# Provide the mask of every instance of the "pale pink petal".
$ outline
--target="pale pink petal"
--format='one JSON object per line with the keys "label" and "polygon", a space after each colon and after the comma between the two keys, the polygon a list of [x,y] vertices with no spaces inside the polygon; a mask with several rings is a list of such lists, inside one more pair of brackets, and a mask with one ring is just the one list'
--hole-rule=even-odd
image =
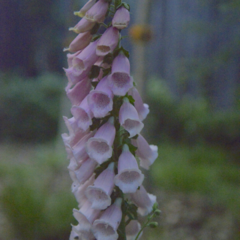
{"label": "pale pink petal", "polygon": [[80,17],[84,17],[86,12],[95,4],[97,0],[90,0],[79,10],[81,11],[75,12],[74,13],[74,14]]}
{"label": "pale pink petal", "polygon": [[146,192],[145,188],[142,185],[139,189],[134,193],[129,194],[130,198],[138,208],[138,210],[137,210],[140,215],[144,216],[148,214],[152,211],[152,206],[153,208],[154,203],[156,203],[156,196],[153,195]]}
{"label": "pale pink petal", "polygon": [[96,23],[88,20],[89,19],[83,18],[72,28],[69,28],[70,31],[73,31],[77,33],[81,33],[89,31],[94,27],[95,24]]}
{"label": "pale pink petal", "polygon": [[[135,239],[137,235],[141,229],[141,227],[140,223],[136,220],[132,220],[126,227],[126,236],[127,240],[135,240]],[[140,238],[142,235],[142,233],[140,234],[138,239],[140,239]]]}
{"label": "pale pink petal", "polygon": [[113,95],[110,89],[109,89],[107,76],[102,79],[101,79],[96,88],[96,89],[91,91],[88,96],[88,100],[89,106],[94,116],[94,117],[99,118],[105,117],[112,109],[113,107]]}
{"label": "pale pink petal", "polygon": [[86,150],[86,142],[87,142],[89,138],[93,136],[94,132],[89,132],[91,133],[88,133],[83,137],[72,147],[72,151],[73,155],[76,160],[76,161],[81,162],[83,160],[87,159],[88,157]]}
{"label": "pale pink petal", "polygon": [[81,51],[77,51],[77,52],[72,54],[68,53],[67,56],[68,67],[70,68],[74,66],[73,65],[72,62],[74,57],[78,55]]}
{"label": "pale pink petal", "polygon": [[114,15],[113,19],[112,20],[112,26],[117,28],[119,29],[123,29],[127,27],[129,23],[130,19],[130,14],[128,10],[124,7],[123,6],[119,8],[118,8]]}
{"label": "pale pink petal", "polygon": [[91,236],[91,229],[93,221],[97,218],[100,213],[100,210],[96,210],[91,208],[91,202],[90,204],[87,200],[80,209],[81,210],[73,209],[73,215],[75,218],[79,223],[76,227],[75,225],[74,231],[78,233],[78,234],[82,234],[84,237],[88,237]]}
{"label": "pale pink petal", "polygon": [[104,0],[100,0],[92,6],[86,13],[84,17],[86,19],[92,22],[96,22],[100,23],[104,21],[105,16],[108,10],[109,4]]}
{"label": "pale pink petal", "polygon": [[84,70],[78,69],[77,68],[77,67],[72,66],[74,67],[71,67],[67,69],[64,68],[64,70],[68,79],[69,83],[66,88],[66,90],[70,88],[71,88],[71,86],[81,81],[85,78],[86,78],[89,72],[89,69]]}
{"label": "pale pink petal", "polygon": [[96,54],[99,56],[104,56],[113,51],[116,47],[118,43],[119,39],[119,33],[118,29],[113,27],[109,27],[103,34],[98,42],[96,50]]}
{"label": "pale pink petal", "polygon": [[94,183],[95,178],[95,174],[94,174],[83,184],[79,184],[79,182],[78,181],[73,182],[71,189],[72,189],[72,193],[73,193],[78,203],[78,207],[81,208],[83,204],[87,199],[86,194],[85,196],[85,192],[88,187]]}
{"label": "pale pink petal", "polygon": [[112,73],[109,77],[108,79],[109,79],[111,90],[113,91],[114,95],[118,95],[123,96],[133,87],[133,79],[130,75],[130,64],[128,58],[122,53],[121,53],[113,60],[112,67]]}
{"label": "pale pink petal", "polygon": [[114,163],[111,163],[106,170],[105,170],[99,175],[95,181],[93,186],[88,186],[88,187],[85,193],[88,199],[92,204],[92,208],[95,209],[104,209],[111,205],[111,198],[110,196],[113,190],[114,186],[114,176],[115,178],[114,169]]}
{"label": "pale pink petal", "polygon": [[140,133],[144,125],[140,120],[138,115],[137,111],[133,105],[128,102],[124,102],[121,107],[119,113],[119,121],[123,128],[129,132],[130,136],[130,138]]}
{"label": "pale pink petal", "polygon": [[80,234],[77,234],[73,229],[70,234],[69,240],[76,240],[76,239],[80,240],[79,235]]}
{"label": "pale pink petal", "polygon": [[71,89],[67,89],[66,92],[67,95],[73,105],[79,105],[82,101],[89,93],[91,89],[91,81],[90,79],[86,77],[86,78],[79,82]]}
{"label": "pale pink petal", "polygon": [[93,64],[98,60],[98,56],[96,54],[96,48],[98,41],[97,39],[96,41],[92,42],[83,50],[79,54],[74,57],[72,61],[73,67],[76,71],[83,72],[87,70],[89,71]]}
{"label": "pale pink petal", "polygon": [[92,34],[88,31],[89,32],[86,32],[78,34],[78,36],[70,43],[69,48],[64,49],[64,51],[66,51],[75,52],[83,49],[88,46],[88,45],[90,42],[92,38]]}
{"label": "pale pink petal", "polygon": [[144,176],[139,169],[138,166],[137,162],[135,158],[130,152],[127,145],[125,144],[123,148],[123,150],[119,158],[118,163],[118,173],[115,178],[114,181],[115,181],[115,185],[119,187],[122,191],[124,193],[132,193],[136,191],[137,189],[142,183],[144,179]]}
{"label": "pale pink petal", "polygon": [[85,160],[84,160],[81,165],[78,169],[74,171],[75,174],[78,182],[81,184],[88,180],[92,175],[94,171],[98,164],[93,160],[89,158]]}
{"label": "pale pink petal", "polygon": [[135,100],[134,105],[138,113],[139,117],[140,120],[143,121],[145,119],[149,112],[149,106],[147,104],[143,103],[142,99],[137,89],[135,87],[131,89],[130,89],[128,93],[130,94],[128,95],[131,95],[134,99]]}
{"label": "pale pink petal", "polygon": [[93,159],[100,164],[104,162],[112,156],[112,147],[116,132],[116,130],[113,124],[113,118],[110,118],[108,122],[103,125],[99,128],[94,136],[88,140],[86,147],[86,150],[90,158]]}
{"label": "pale pink petal", "polygon": [[71,112],[76,120],[77,120],[78,127],[83,131],[85,131],[90,127],[88,126],[92,125],[92,120],[93,116],[92,112],[89,107],[87,99],[87,96],[86,96],[79,106],[74,106],[71,108]]}
{"label": "pale pink petal", "polygon": [[145,139],[141,134],[139,134],[137,139],[132,139],[132,144],[138,148],[136,152],[136,154],[138,157],[140,161],[140,166],[146,169],[149,169],[149,166],[152,165],[158,156],[158,147],[154,145],[149,145]]}
{"label": "pale pink petal", "polygon": [[92,231],[97,240],[116,240],[118,239],[118,235],[117,230],[119,225],[121,221],[122,216],[121,205],[121,200],[123,199],[117,199],[114,204],[107,208],[103,213],[100,218],[94,221]]}

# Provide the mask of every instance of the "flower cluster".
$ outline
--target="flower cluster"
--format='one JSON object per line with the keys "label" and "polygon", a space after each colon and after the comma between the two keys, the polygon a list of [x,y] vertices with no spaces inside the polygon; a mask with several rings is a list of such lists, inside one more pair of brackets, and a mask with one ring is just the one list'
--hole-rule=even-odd
{"label": "flower cluster", "polygon": [[[133,239],[139,234],[141,226],[137,219],[137,214],[144,216],[150,213],[156,200],[155,196],[147,193],[142,184],[144,177],[138,165],[146,170],[154,162],[158,155],[156,146],[148,144],[140,133],[144,126],[143,121],[149,112],[148,104],[143,103],[140,95],[130,74],[130,65],[127,52],[121,45],[121,30],[127,27],[130,19],[129,6],[121,1],[97,0],[89,0],[76,14],[82,18],[71,30],[78,34],[66,50],[72,53],[67,55],[68,67],[65,71],[68,79],[66,93],[72,104],[71,110],[72,118],[63,117],[69,133],[62,136],[70,163],[68,167],[70,175],[73,181],[72,191],[76,198],[79,209],[73,209],[73,215],[79,224],[73,225],[70,239],[102,240]],[[98,31],[103,27],[107,28],[101,36]],[[111,19],[105,24],[106,18]]]}

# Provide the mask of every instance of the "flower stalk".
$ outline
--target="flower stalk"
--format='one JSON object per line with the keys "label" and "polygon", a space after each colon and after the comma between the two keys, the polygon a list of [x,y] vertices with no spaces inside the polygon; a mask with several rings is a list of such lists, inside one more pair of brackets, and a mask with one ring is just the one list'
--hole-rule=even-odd
{"label": "flower stalk", "polygon": [[[141,168],[149,169],[157,157],[157,146],[149,145],[140,133],[144,126],[143,121],[149,113],[149,106],[143,102],[140,95],[135,86],[134,80],[130,74],[131,70],[128,51],[121,45],[121,30],[128,26],[130,19],[130,8],[128,4],[118,0],[89,0],[75,15],[82,17],[72,30],[79,34],[65,50],[71,52],[68,56],[68,67],[65,71],[68,78],[66,93],[72,104],[71,111],[73,118],[63,118],[70,133],[62,135],[70,163],[68,167],[70,175],[73,181],[72,190],[78,203],[79,210],[74,210],[74,216],[78,222],[77,226],[72,226],[72,231],[70,235],[70,240],[76,239],[93,240],[119,240],[140,239],[144,227],[157,225],[149,221],[156,215],[157,210],[156,197],[148,193],[142,185],[144,178]],[[150,215],[142,226],[137,220],[139,214],[145,216],[150,213]],[[105,27],[105,32],[101,34],[97,33],[99,29]]]}

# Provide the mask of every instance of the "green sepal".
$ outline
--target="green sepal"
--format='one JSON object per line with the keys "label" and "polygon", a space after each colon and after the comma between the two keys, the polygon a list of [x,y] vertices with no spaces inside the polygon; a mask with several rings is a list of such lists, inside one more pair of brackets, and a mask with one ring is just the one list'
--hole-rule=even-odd
{"label": "green sepal", "polygon": [[130,103],[133,105],[134,105],[135,100],[131,95],[127,95],[127,99],[128,98]]}
{"label": "green sepal", "polygon": [[135,135],[135,136],[130,139],[137,139],[138,138],[138,134]]}
{"label": "green sepal", "polygon": [[155,228],[159,225],[158,224],[157,222],[150,222],[150,224],[149,222],[147,226],[151,228]]}
{"label": "green sepal", "polygon": [[125,2],[122,3],[116,6],[118,7],[115,9],[121,8],[119,7],[123,7],[126,8],[129,12],[130,10],[130,5]]}
{"label": "green sepal", "polygon": [[93,42],[100,38],[102,35],[101,34],[97,34],[93,36],[91,41]]}

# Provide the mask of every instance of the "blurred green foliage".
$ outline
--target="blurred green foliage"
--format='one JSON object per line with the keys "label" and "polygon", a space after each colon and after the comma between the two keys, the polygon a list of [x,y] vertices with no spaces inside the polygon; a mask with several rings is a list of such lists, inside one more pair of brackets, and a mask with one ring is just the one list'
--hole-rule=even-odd
{"label": "blurred green foliage", "polygon": [[208,101],[204,98],[193,99],[191,96],[186,95],[181,99],[175,99],[171,95],[169,90],[163,80],[153,78],[148,82],[147,89],[148,97],[147,101],[150,106],[151,113],[148,118],[147,123],[149,128],[150,136],[155,139],[162,140],[168,139],[179,142],[184,142],[191,145],[204,142],[208,144],[220,146],[224,148],[234,150],[237,155],[240,148],[240,126],[239,122],[240,116],[240,112],[237,105],[234,109],[223,111],[213,111]]}
{"label": "blurred green foliage", "polygon": [[[0,162],[0,177],[2,188],[0,195],[1,211],[8,222],[11,236],[1,236],[5,239],[18,237],[16,239],[67,239],[70,231],[70,225],[73,221],[72,213],[72,208],[77,205],[72,194],[70,189],[71,181],[67,173],[65,155],[55,152],[51,145],[47,147],[35,147],[33,153],[30,157],[23,158],[18,161],[9,158],[11,156],[16,158],[14,150],[9,148],[3,151],[1,156],[4,160]],[[23,151],[19,145],[18,150],[19,152]],[[15,148],[12,144],[11,148]]]}
{"label": "blurred green foliage", "polygon": [[25,142],[36,142],[52,140],[56,135],[58,127],[58,121],[60,110],[60,99],[63,92],[64,81],[61,75],[46,73],[36,78],[32,78],[24,79],[14,74],[1,74],[0,91],[0,140],[11,140]]}
{"label": "blurred green foliage", "polygon": [[161,143],[159,146],[159,157],[151,171],[154,181],[161,190],[168,191],[191,193],[208,196],[211,199],[216,203],[224,205],[239,219],[240,204],[239,206],[240,193],[239,184],[240,184],[239,169],[239,164],[234,164],[230,161],[232,156],[229,152],[216,147],[212,147],[205,145],[198,145],[191,147],[184,144]]}

